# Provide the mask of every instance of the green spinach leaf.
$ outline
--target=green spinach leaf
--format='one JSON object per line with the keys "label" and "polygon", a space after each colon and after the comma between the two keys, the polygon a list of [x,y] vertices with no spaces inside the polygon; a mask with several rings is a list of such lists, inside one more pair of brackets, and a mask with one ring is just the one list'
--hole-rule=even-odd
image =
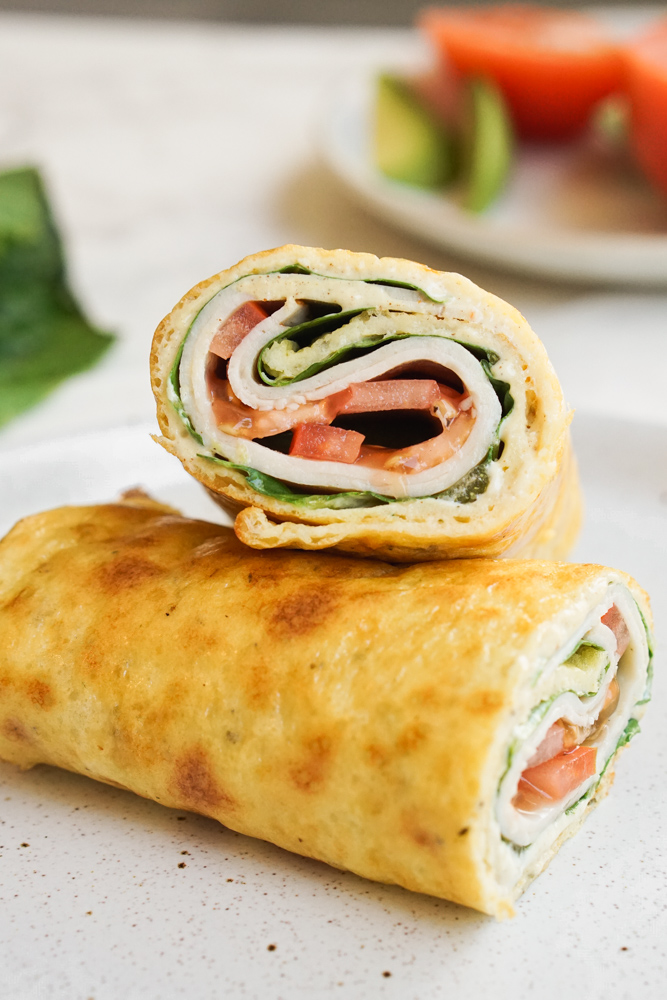
{"label": "green spinach leaf", "polygon": [[286,483],[250,467],[233,463],[218,456],[201,454],[197,456],[227,467],[242,472],[251,488],[264,495],[289,503],[309,509],[329,508],[340,509],[375,506],[385,503],[403,502],[371,492],[360,492],[352,491],[327,495],[323,494],[308,495],[296,492]]}
{"label": "green spinach leaf", "polygon": [[[435,298],[422,288],[414,284],[397,280],[387,279],[358,279],[367,284],[383,286],[403,288],[419,292],[431,301],[440,304],[447,300]],[[295,274],[308,275],[314,275],[321,277],[332,278],[336,280],[355,280],[340,277],[336,275],[322,275],[298,263],[283,267],[273,272],[263,272],[267,273]]]}
{"label": "green spinach leaf", "polygon": [[114,338],[89,323],[68,287],[62,246],[39,173],[35,168],[23,168],[0,173],[0,426],[41,400],[63,380],[92,366],[109,347]]}
{"label": "green spinach leaf", "polygon": [[200,434],[196,430],[189,417],[182,402],[180,392],[180,364],[187,337],[181,344],[169,375],[168,395],[170,401],[176,410],[181,420],[191,435],[199,444],[203,445],[203,440]]}

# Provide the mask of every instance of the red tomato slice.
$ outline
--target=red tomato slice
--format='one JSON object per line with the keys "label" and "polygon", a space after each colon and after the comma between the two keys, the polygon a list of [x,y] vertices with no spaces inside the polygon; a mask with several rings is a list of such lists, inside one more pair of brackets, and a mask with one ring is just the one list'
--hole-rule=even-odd
{"label": "red tomato slice", "polygon": [[404,474],[418,473],[437,466],[452,457],[463,445],[471,432],[475,419],[469,411],[460,413],[445,430],[436,436],[413,446],[397,450],[362,448],[362,456],[358,464],[370,467],[378,467]]}
{"label": "red tomato slice", "polygon": [[630,635],[628,627],[618,608],[614,605],[601,619],[602,624],[606,625],[613,632],[616,639],[617,647],[617,653],[620,658],[626,650],[630,641]]}
{"label": "red tomato slice", "polygon": [[208,350],[222,359],[229,359],[236,348],[252,329],[268,316],[269,312],[259,302],[249,301],[240,306],[224,321],[216,332]]}
{"label": "red tomato slice", "polygon": [[217,377],[214,372],[209,372],[207,382],[211,398],[212,409],[216,424],[220,429],[235,436],[250,439],[262,438],[275,435],[307,422],[323,424],[334,420],[348,396],[349,390],[344,390],[323,399],[304,403],[293,409],[271,410],[265,411],[257,410],[242,403],[234,393],[228,381]]}
{"label": "red tomato slice", "polygon": [[357,432],[323,424],[309,423],[299,425],[295,429],[289,451],[289,455],[310,459],[325,460],[353,464],[358,456],[365,436]]}
{"label": "red tomato slice", "polygon": [[501,89],[510,107],[518,133],[526,139],[559,140],[573,137],[585,128],[595,104],[622,85],[622,61],[618,50],[596,19],[577,11],[560,11],[534,6],[507,5],[493,8],[466,10],[449,8],[425,10],[418,21],[431,39],[441,57],[462,74],[492,78]]}
{"label": "red tomato slice", "polygon": [[420,410],[432,408],[442,395],[438,382],[431,380],[414,380],[386,380],[353,384],[349,386],[350,396],[340,412],[346,414],[397,410]]}
{"label": "red tomato slice", "polygon": [[667,20],[662,20],[640,39],[625,50],[626,84],[631,106],[630,142],[636,159],[650,181],[660,190],[667,193]]}
{"label": "red tomato slice", "polygon": [[517,794],[513,800],[513,805],[520,811],[528,812],[543,808],[566,797],[588,778],[595,774],[597,749],[594,747],[580,746],[572,750],[561,753],[538,765],[524,770],[519,781]]}

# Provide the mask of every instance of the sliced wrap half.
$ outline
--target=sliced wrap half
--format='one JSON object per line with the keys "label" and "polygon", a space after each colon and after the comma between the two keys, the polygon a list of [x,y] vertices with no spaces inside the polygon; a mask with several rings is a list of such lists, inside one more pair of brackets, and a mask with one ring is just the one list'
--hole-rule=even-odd
{"label": "sliced wrap half", "polygon": [[235,531],[251,547],[336,548],[403,561],[490,555],[565,557],[574,543],[580,520],[579,494],[567,429],[570,417],[545,349],[517,311],[458,275],[436,272],[414,262],[355,253],[288,246],[252,256],[191,290],[156,330],[150,367],[163,445],[236,516]]}
{"label": "sliced wrap half", "polygon": [[233,829],[368,877],[455,901],[498,916],[511,912],[513,901],[584,819],[609,786],[618,750],[637,732],[650,680],[650,618],[646,596],[627,575],[598,566],[502,560],[444,561],[407,567],[325,553],[254,552],[223,527],[181,518],[158,506],[144,509],[119,505],[55,510],[23,520],[0,544],[0,757],[26,767],[45,761],[123,787],[172,807],[200,811]]}

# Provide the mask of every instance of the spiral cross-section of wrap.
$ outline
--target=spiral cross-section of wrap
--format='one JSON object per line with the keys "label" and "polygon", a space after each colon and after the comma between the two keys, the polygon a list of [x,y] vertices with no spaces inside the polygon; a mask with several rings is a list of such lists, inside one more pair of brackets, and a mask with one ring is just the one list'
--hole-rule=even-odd
{"label": "spiral cross-section of wrap", "polygon": [[605,567],[508,560],[453,560],[405,566],[326,553],[252,551],[221,526],[183,519],[166,508],[119,505],[55,510],[24,520],[0,544],[0,757],[25,767],[46,761],[134,791],[168,806],[201,812],[236,830],[359,874],[503,915],[609,788],[617,753],[637,731],[650,680],[650,613],[646,597],[630,577]]}
{"label": "spiral cross-section of wrap", "polygon": [[151,369],[163,444],[224,505],[234,510],[238,537],[253,547],[336,548],[403,561],[481,555],[566,556],[579,525],[579,496],[567,430],[569,415],[544,348],[518,312],[460,276],[436,272],[412,262],[348,252],[289,246],[252,256],[192,289],[160,325],[152,342]]}

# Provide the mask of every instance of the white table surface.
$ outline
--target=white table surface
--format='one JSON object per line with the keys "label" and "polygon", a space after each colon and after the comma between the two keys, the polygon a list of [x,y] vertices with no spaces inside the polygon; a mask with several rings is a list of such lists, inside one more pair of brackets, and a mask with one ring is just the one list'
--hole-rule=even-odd
{"label": "white table surface", "polygon": [[[416,39],[400,30],[256,29],[217,25],[86,20],[0,14],[0,158],[5,166],[30,162],[42,166],[66,238],[72,282],[93,319],[119,335],[117,344],[93,371],[67,381],[46,401],[0,431],[0,452],[81,432],[153,419],[153,404],[148,384],[147,357],[152,332],[160,319],[192,284],[254,251],[288,242],[363,250],[417,259],[437,268],[459,270],[520,308],[546,343],[571,404],[582,413],[666,425],[667,295],[542,283],[491,271],[409,239],[363,212],[320,163],[316,136],[332,92],[344,77],[400,62]],[[371,884],[352,924],[344,904],[332,902],[342,989],[336,987],[335,971],[313,991],[292,972],[285,981],[285,958],[276,958],[274,983],[262,997],[346,995],[408,997],[374,971],[370,983],[351,990],[347,969],[352,952],[372,939],[382,955],[382,935],[404,923],[406,939],[424,939],[439,965],[447,948],[448,989],[428,975],[423,947],[411,997],[468,996],[462,987],[471,958],[462,931],[480,918],[459,909],[460,930],[431,935],[438,903]],[[74,886],[89,870],[85,842],[78,840],[64,871],[52,870],[34,881],[35,909],[20,909],[26,924],[34,927],[40,894],[61,892],[63,925],[50,928],[54,974],[18,975],[29,959],[3,961],[3,915],[0,909],[0,998],[29,1000],[33,997],[110,997],[117,995],[106,974],[85,981],[78,972],[81,948],[102,946]],[[43,795],[46,809],[110,811],[108,853],[98,877],[116,884],[121,897],[145,905],[137,886],[159,882],[163,875],[151,866],[151,829],[183,828],[167,810],[75,777],[67,778],[69,803],[49,792],[47,771],[10,779],[29,783],[35,795],[35,830]],[[266,941],[280,935],[291,907],[312,907],[313,899],[295,900],[289,872],[309,864],[260,844],[230,875],[243,886],[229,903],[233,910],[247,892],[261,908],[264,880],[279,878],[284,907],[258,924],[257,963],[266,976]],[[121,977],[127,997],[189,995],[175,959],[173,987],[147,988],[151,960],[163,966],[191,933],[175,912],[161,952],[155,942],[142,970],[127,968]],[[235,836],[193,817],[203,906],[212,905],[207,882],[226,874],[223,845]],[[110,894],[106,905],[119,913],[108,947],[122,960],[134,933],[120,902]],[[246,996],[241,962],[230,956],[234,988],[189,993],[193,996]],[[558,944],[563,984],[567,981],[567,961],[582,969],[575,938]],[[327,953],[327,919],[314,916],[312,949]],[[313,877],[334,901],[340,880],[334,871]],[[504,947],[494,925],[486,922],[480,931],[494,950]],[[495,997],[512,996],[512,983],[497,984],[484,980]],[[657,997],[654,980],[628,996]],[[613,978],[602,972],[607,997],[619,996]],[[402,956],[387,952],[386,962],[410,962],[410,947]],[[202,949],[201,969],[216,958]],[[327,969],[336,970],[336,956],[328,953]],[[202,850],[213,868],[204,873]],[[2,973],[12,966],[11,983]]]}

